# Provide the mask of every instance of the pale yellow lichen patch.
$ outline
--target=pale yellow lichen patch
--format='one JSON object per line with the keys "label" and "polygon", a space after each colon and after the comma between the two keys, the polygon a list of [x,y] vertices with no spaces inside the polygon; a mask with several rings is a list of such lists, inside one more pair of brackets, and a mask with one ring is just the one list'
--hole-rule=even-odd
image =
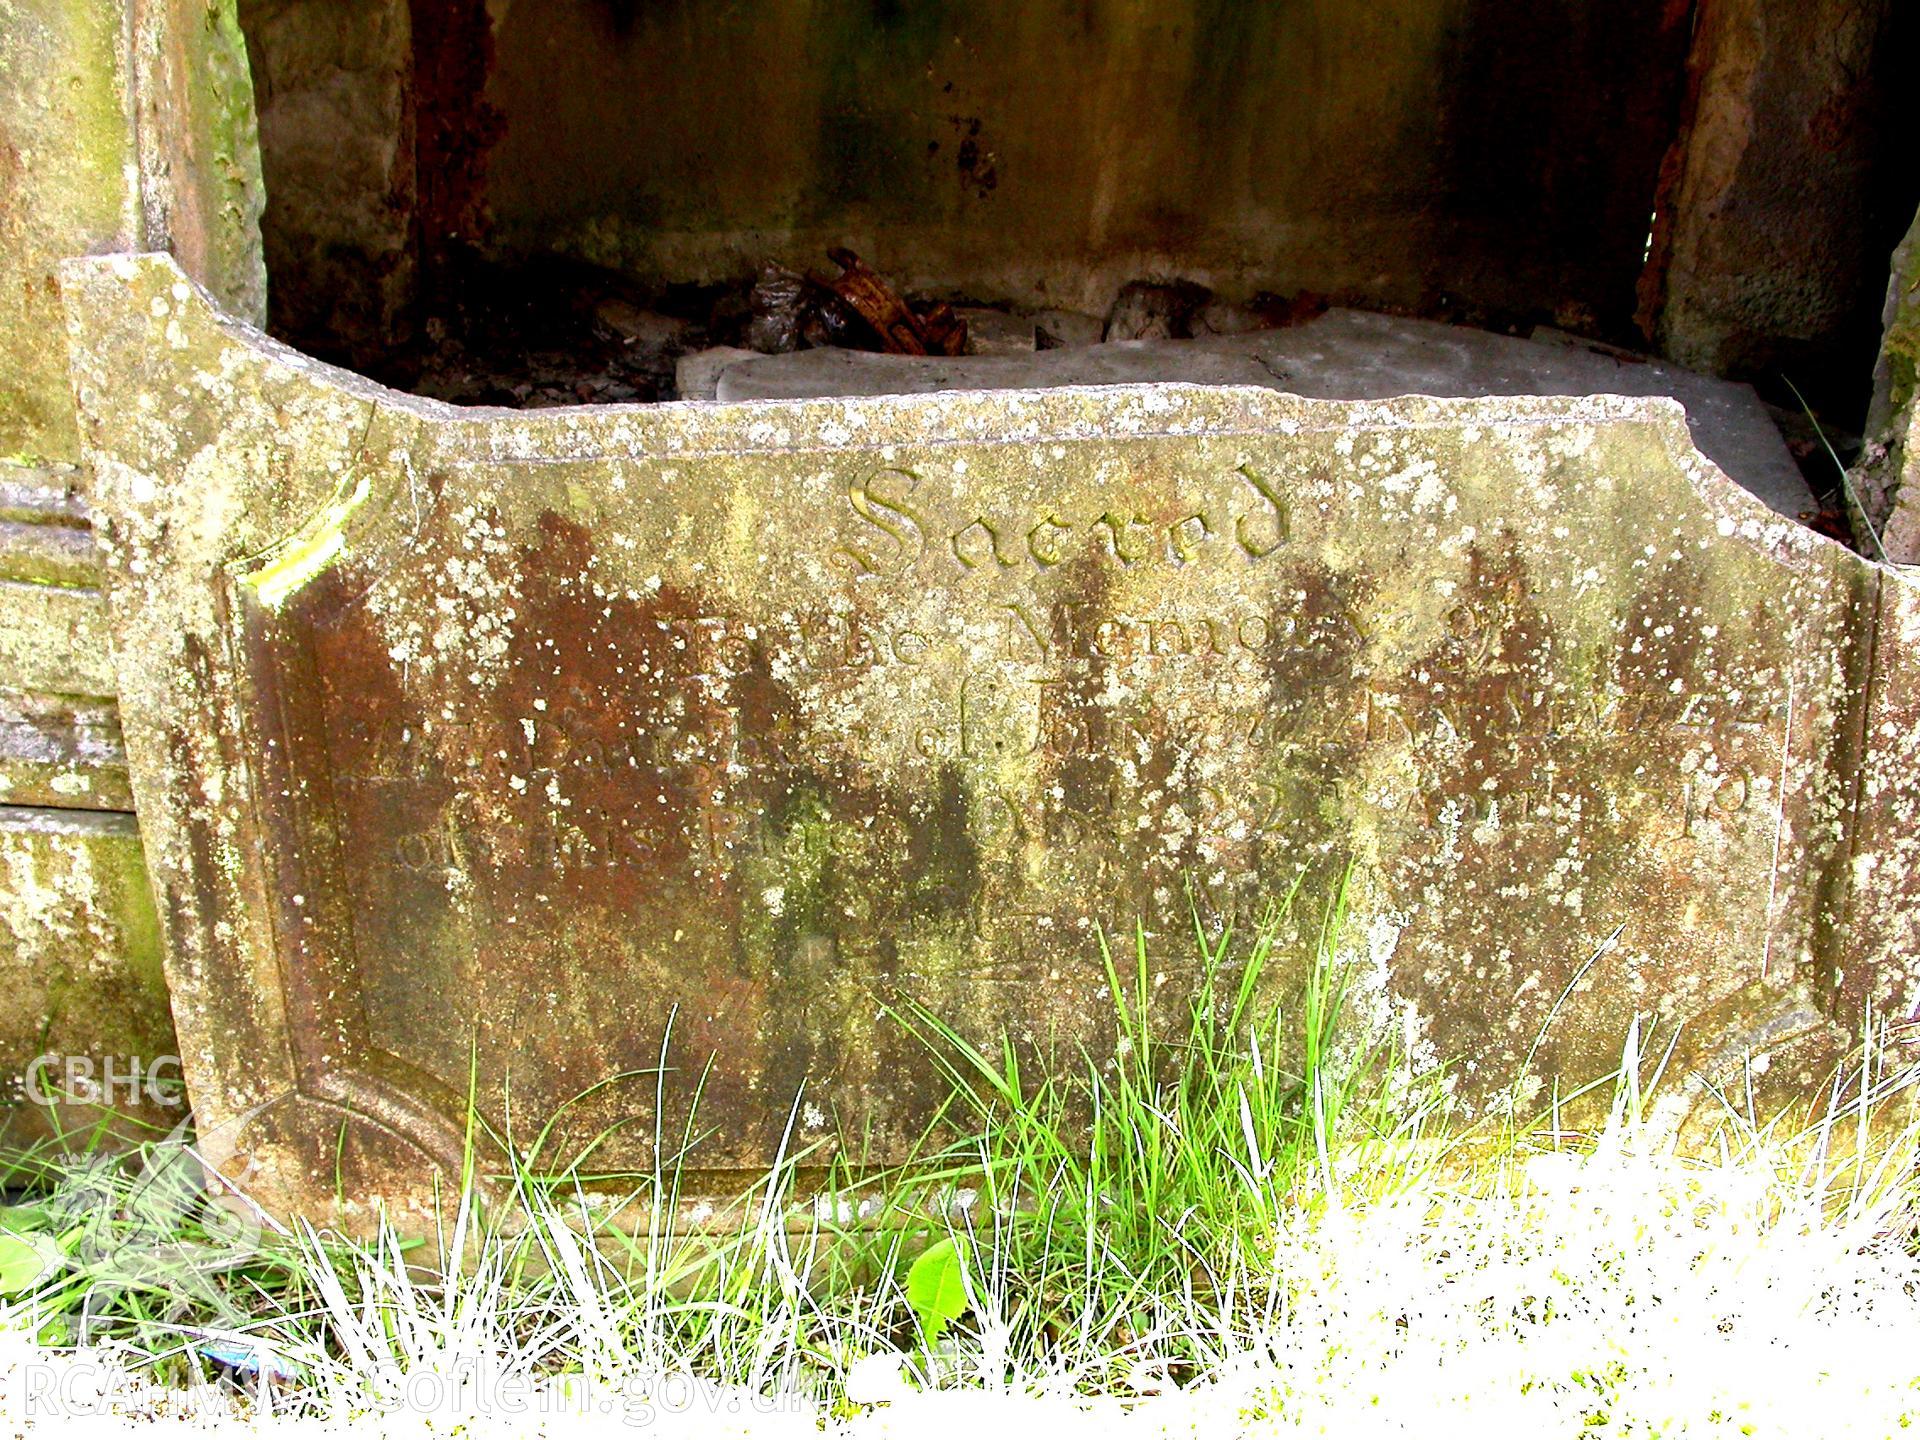
{"label": "pale yellow lichen patch", "polygon": [[241,577],[269,609],[276,610],[346,550],[346,524],[369,496],[372,482],[363,474],[349,491],[330,502],[299,531],[269,552],[263,564]]}

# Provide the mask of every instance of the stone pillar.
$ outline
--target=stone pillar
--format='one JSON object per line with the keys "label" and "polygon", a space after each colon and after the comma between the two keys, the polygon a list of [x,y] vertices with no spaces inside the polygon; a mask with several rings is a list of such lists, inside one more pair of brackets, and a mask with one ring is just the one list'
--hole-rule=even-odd
{"label": "stone pillar", "polygon": [[[0,1141],[20,1142],[48,1129],[49,1111],[17,1105],[30,1060],[44,1051],[118,1068],[174,1049],[160,947],[121,741],[100,577],[81,475],[57,272],[60,260],[78,254],[167,248],[238,319],[263,321],[266,283],[257,231],[261,197],[251,84],[231,0],[0,0],[0,485],[0,976],[10,1000],[0,1020]],[[60,1111],[59,1129],[84,1121],[85,1107]]]}
{"label": "stone pillar", "polygon": [[1916,363],[1920,361],[1920,216],[1894,255],[1884,314],[1884,331],[1860,462],[1854,473],[1854,491],[1865,516],[1855,513],[1856,529],[1865,521],[1875,533],[1860,536],[1864,548],[1884,547],[1886,558],[1898,564],[1920,564],[1920,450],[1913,445]]}
{"label": "stone pillar", "polygon": [[239,0],[257,89],[263,165],[270,195],[262,221],[264,245],[276,279],[273,318],[275,334],[324,359],[368,370],[391,354],[414,296],[416,273],[416,191],[412,24],[407,0]]}
{"label": "stone pillar", "polygon": [[1901,71],[1913,46],[1913,24],[1893,0],[1713,0],[1700,4],[1691,66],[1694,101],[1669,158],[1653,226],[1650,263],[1642,284],[1641,324],[1669,356],[1693,368],[1742,376],[1782,369],[1821,404],[1845,393],[1874,344],[1869,321],[1885,255],[1907,217],[1879,203],[1890,193],[1910,196],[1893,177],[1904,172]]}

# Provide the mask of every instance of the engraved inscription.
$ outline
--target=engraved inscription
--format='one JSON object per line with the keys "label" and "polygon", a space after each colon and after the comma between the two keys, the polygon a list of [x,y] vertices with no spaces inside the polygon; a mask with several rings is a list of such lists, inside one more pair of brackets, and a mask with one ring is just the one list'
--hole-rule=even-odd
{"label": "engraved inscription", "polygon": [[1187,506],[1174,518],[1164,522],[1135,508],[1118,505],[1076,516],[1065,507],[1042,504],[1022,512],[971,513],[949,527],[933,519],[920,473],[899,467],[876,470],[845,486],[845,504],[857,523],[853,537],[832,552],[835,563],[859,576],[875,578],[902,573],[929,553],[930,536],[939,535],[938,547],[960,574],[1026,569],[1043,571],[1063,563],[1075,549],[1092,542],[1092,551],[1124,569],[1151,564],[1193,564],[1219,552],[1219,558],[1268,559],[1289,539],[1289,505],[1274,483],[1248,462],[1234,468],[1244,493],[1217,508]]}

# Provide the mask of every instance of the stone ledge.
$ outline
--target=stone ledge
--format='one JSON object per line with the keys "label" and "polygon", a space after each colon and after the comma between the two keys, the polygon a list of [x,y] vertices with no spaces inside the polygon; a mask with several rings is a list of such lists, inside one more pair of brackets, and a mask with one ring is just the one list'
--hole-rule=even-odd
{"label": "stone ledge", "polygon": [[90,516],[82,495],[78,468],[68,465],[38,466],[0,461],[0,520],[15,523],[61,525],[81,527],[90,525]]}
{"label": "stone ledge", "polygon": [[0,579],[0,685],[64,696],[110,697],[118,693],[109,645],[105,595],[95,588],[72,588]]}
{"label": "stone ledge", "polygon": [[112,701],[76,699],[0,689],[0,803],[58,808],[131,812],[133,804],[117,707]]}
{"label": "stone ledge", "polygon": [[1250,386],[1327,400],[1389,400],[1397,397],[1566,396],[1601,394],[1663,396],[1682,403],[1694,444],[1735,481],[1790,518],[1814,506],[1814,498],[1773,422],[1751,387],[1698,374],[1656,359],[1628,359],[1562,336],[1547,344],[1458,326],[1351,310],[1335,310],[1304,325],[1192,340],[1141,340],[1052,349],[1014,356],[909,357],[827,348],[764,356],[732,351],[688,368],[714,400],[739,401],[1162,382]]}
{"label": "stone ledge", "polygon": [[0,520],[0,580],[75,589],[98,589],[103,581],[103,568],[90,528],[60,524],[34,523]]}

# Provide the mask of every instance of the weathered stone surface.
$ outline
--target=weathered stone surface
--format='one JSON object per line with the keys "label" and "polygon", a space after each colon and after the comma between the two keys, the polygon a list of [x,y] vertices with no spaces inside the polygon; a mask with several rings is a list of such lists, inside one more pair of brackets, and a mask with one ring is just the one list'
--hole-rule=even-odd
{"label": "weathered stone surface", "polygon": [[0,580],[0,682],[63,695],[112,696],[116,685],[109,645],[105,599],[100,591]]}
{"label": "weathered stone surface", "polygon": [[[1417,304],[1433,285],[1519,308],[1566,296],[1605,311],[1628,303],[1687,39],[1685,20],[1661,0],[1625,0],[1572,26],[1538,11],[1463,10],[1427,0],[1231,7],[1170,0],[1150,8],[1099,0],[1067,12],[1002,0],[928,10],[820,12],[794,0],[767,0],[750,13],[706,6],[694,17],[641,8],[621,20],[590,0],[497,10],[485,97],[507,120],[489,157],[485,196],[506,246],[561,246],[652,278],[684,280],[743,274],[769,255],[792,266],[817,265],[825,246],[851,243],[901,286],[1105,312],[1124,284],[1150,275],[1189,276],[1225,293],[1306,288]],[[715,126],[710,97],[756,76],[753,114]],[[1310,54],[1312,83],[1294,83]]]}
{"label": "weathered stone surface", "polygon": [[1038,348],[1046,349],[1098,344],[1103,340],[1104,321],[1101,317],[1067,310],[1051,309],[1036,312],[1034,316],[1036,323]]}
{"label": "weathered stone surface", "polygon": [[90,524],[88,511],[81,493],[79,472],[73,464],[31,465],[0,461],[0,518],[9,523],[85,528]]}
{"label": "weathered stone surface", "polygon": [[413,62],[411,7],[401,0],[241,0],[240,9],[258,91],[267,201],[262,224],[264,249],[277,280],[272,297],[275,332],[365,366],[391,352],[416,280],[415,154],[411,98]]}
{"label": "weathered stone surface", "polygon": [[1915,875],[1920,874],[1920,625],[1920,578],[1914,571],[1889,568],[1881,572],[1857,769],[1854,829],[1838,947],[1841,957],[1834,977],[1839,1013],[1860,1018],[1871,1012],[1881,1022],[1911,1028],[1920,1015],[1910,981],[1920,949],[1920,905],[1914,904]]}
{"label": "weathered stone surface", "polygon": [[1883,546],[1886,558],[1905,565],[1920,562],[1920,446],[1914,443],[1916,376],[1920,369],[1920,220],[1919,216],[1893,258],[1883,318],[1884,326],[1860,463],[1854,472],[1856,503],[1865,509],[1864,517],[1856,515],[1856,527],[1874,532],[1860,536],[1864,547]]}
{"label": "weathered stone surface", "polygon": [[126,108],[123,18],[117,5],[78,5],[62,0],[11,0],[0,14],[0,293],[6,301],[0,322],[0,456],[71,457],[75,448],[55,266],[64,255],[128,247],[144,239],[137,188],[136,140]]}
{"label": "weathered stone surface", "polygon": [[119,811],[130,811],[133,804],[116,706],[111,703],[0,688],[0,804]]}
{"label": "weathered stone surface", "polygon": [[13,581],[65,588],[97,588],[101,566],[89,528],[0,521],[0,576]]}
{"label": "weathered stone surface", "polygon": [[1693,96],[1663,171],[1642,287],[1641,324],[1675,360],[1700,369],[1747,376],[1785,370],[1824,408],[1852,410],[1855,379],[1869,364],[1885,257],[1910,219],[1914,197],[1911,146],[1901,120],[1917,58],[1911,13],[1901,0],[1722,0],[1697,8],[1691,63]]}
{"label": "weathered stone surface", "polygon": [[267,275],[261,244],[260,221],[264,201],[254,95],[246,45],[236,17],[236,0],[121,0],[131,56],[132,98],[140,145],[140,180],[148,247],[167,249],[233,316],[265,323]]}
{"label": "weathered stone surface", "polygon": [[[161,937],[145,872],[138,829],[130,815],[0,806],[0,982],[6,986],[7,1004],[0,1009],[0,1135],[8,1145],[84,1130],[104,1113],[84,1100],[47,1107],[32,1103],[28,1071],[37,1056],[68,1058],[84,1060],[94,1076],[132,1074],[136,1063],[149,1069],[176,1052],[161,957]],[[115,1096],[114,1108],[137,1122],[179,1119],[136,1096]],[[62,1088],[57,1079],[37,1087],[42,1096]]]}
{"label": "weathered stone surface", "polygon": [[1013,354],[1030,354],[1037,349],[1037,325],[1032,317],[981,307],[956,307],[956,313],[966,322],[968,334],[967,353],[974,355]]}
{"label": "weathered stone surface", "polygon": [[[0,1140],[13,1145],[63,1134],[84,1138],[106,1112],[81,1100],[51,1109],[22,1102],[27,1066],[40,1054],[125,1073],[133,1060],[170,1055],[174,1049],[154,911],[133,816],[128,812],[132,799],[113,691],[101,563],[72,471],[0,464],[0,918],[0,967],[9,1001],[0,1020]],[[164,1119],[137,1099],[123,1108],[137,1121]]]}
{"label": "weathered stone surface", "polygon": [[78,491],[78,475],[70,468],[31,467],[0,462],[0,579],[69,588],[99,590],[103,578],[101,560],[93,541],[88,513]]}
{"label": "weathered stone surface", "polygon": [[72,459],[75,447],[55,267],[67,255],[170,246],[237,316],[264,317],[264,277],[257,230],[259,187],[251,88],[230,0],[168,0],[152,4],[9,0],[0,8],[0,296],[0,458]]}
{"label": "weathered stone surface", "polygon": [[733,365],[758,358],[761,353],[737,347],[721,346],[694,351],[678,357],[675,367],[675,387],[679,399],[693,401],[711,401],[718,398],[717,387],[721,375]]}
{"label": "weathered stone surface", "polygon": [[0,804],[128,810],[131,798],[116,709],[109,699],[114,688],[107,635],[102,563],[73,470],[0,464]]}
{"label": "weathered stone surface", "polygon": [[[11,1080],[40,1048],[103,1060],[164,1055],[173,1049],[152,906],[132,816],[132,802],[117,718],[98,562],[70,462],[78,456],[56,267],[70,255],[169,246],[232,314],[263,319],[265,277],[256,227],[260,194],[250,81],[230,0],[153,0],[141,3],[0,0],[0,860],[0,908],[8,923],[0,944],[14,999],[0,1025],[0,1074]],[[7,1139],[32,1138],[49,1117],[20,1114],[8,1120]]]}
{"label": "weathered stone surface", "polygon": [[826,348],[775,356],[748,355],[721,368],[711,393],[721,400],[790,399],[974,389],[1159,382],[1253,385],[1324,399],[1374,400],[1409,394],[1451,396],[1620,394],[1669,396],[1683,402],[1694,443],[1719,467],[1782,513],[1793,517],[1814,506],[1814,498],[1764,406],[1749,386],[1718,380],[1660,362],[1628,360],[1574,343],[1543,344],[1465,327],[1337,308],[1307,324],[1190,341],[1142,341],[1043,351],[1022,357],[907,357]]}
{"label": "weathered stone surface", "polygon": [[[164,258],[117,257],[67,267],[76,382],[109,559],[129,751],[156,878],[189,1080],[224,1161],[271,1204],[319,1211],[336,1195],[418,1201],[431,1163],[456,1164],[471,1059],[483,1109],[527,1132],[600,1080],[560,1127],[576,1142],[617,1124],[595,1164],[645,1164],[656,1119],[674,1128],[708,1059],[699,1167],[758,1167],[771,1158],[801,1087],[801,1136],[865,1135],[874,1158],[900,1153],[937,1086],[885,1008],[915,999],[983,1040],[1004,1030],[1043,1053],[1106,1033],[1096,932],[1146,924],[1163,1015],[1187,1003],[1189,903],[1211,926],[1294,886],[1322,898],[1350,862],[1364,1012],[1425,1058],[1456,1057],[1464,1094],[1487,1103],[1532,1055],[1537,1078],[1576,1082],[1609,1069],[1632,1017],[1679,1039],[1672,1073],[1730,1083],[1751,1057],[1780,1087],[1812,1089],[1858,1031],[1858,998],[1910,1015],[1920,988],[1912,936],[1916,604],[1906,582],[1771,512],[1699,457],[1672,402],[1614,397],[1340,402],[1177,385],[739,405],[466,412],[389,393],[222,322]],[[1306,942],[1293,934],[1274,984],[1297,985]]]}

